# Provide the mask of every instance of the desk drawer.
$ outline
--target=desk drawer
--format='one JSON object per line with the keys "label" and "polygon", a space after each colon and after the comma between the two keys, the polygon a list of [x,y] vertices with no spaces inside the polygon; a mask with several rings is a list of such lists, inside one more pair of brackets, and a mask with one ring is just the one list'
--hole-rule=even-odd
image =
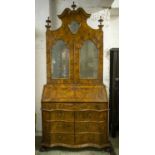
{"label": "desk drawer", "polygon": [[69,134],[55,133],[56,134],[52,134],[49,136],[50,140],[50,144],[72,144],[73,146],[74,142],[74,134]]}
{"label": "desk drawer", "polygon": [[74,103],[70,103],[60,102],[56,103],[56,102],[49,103],[51,102],[47,103],[42,103],[42,109],[45,110],[43,109],[54,110],[52,109],[58,110],[56,109],[63,110],[74,110]]}
{"label": "desk drawer", "polygon": [[75,103],[75,109],[74,107],[75,111],[78,110],[76,111],[80,110],[79,111],[84,109],[97,110],[103,110],[107,109],[108,111],[108,103],[107,102],[103,103],[94,103],[96,102],[92,103],[89,102],[85,103]]}
{"label": "desk drawer", "polygon": [[70,122],[56,121],[52,122],[54,121],[47,121],[48,128],[48,132],[50,133],[55,132],[59,132],[70,133],[74,133],[74,122]]}
{"label": "desk drawer", "polygon": [[100,133],[98,134],[93,134],[90,133],[86,134],[75,134],[75,144],[78,144],[76,145],[81,144],[96,144],[101,145],[105,143],[106,141],[105,135]]}
{"label": "desk drawer", "polygon": [[63,120],[72,121],[73,123],[74,119],[74,112],[73,111],[69,111],[65,110],[67,111],[57,110],[43,110],[43,121],[60,121],[58,120],[63,121]]}
{"label": "desk drawer", "polygon": [[82,111],[76,111],[75,114],[75,121],[105,121],[107,118],[107,111],[99,111],[95,110],[97,111],[89,110],[85,110],[87,111],[84,110]]}
{"label": "desk drawer", "polygon": [[97,122],[77,122],[79,123],[75,122],[75,133],[86,132],[99,132],[103,133],[105,129],[105,127],[106,127],[104,122],[99,122],[101,123]]}

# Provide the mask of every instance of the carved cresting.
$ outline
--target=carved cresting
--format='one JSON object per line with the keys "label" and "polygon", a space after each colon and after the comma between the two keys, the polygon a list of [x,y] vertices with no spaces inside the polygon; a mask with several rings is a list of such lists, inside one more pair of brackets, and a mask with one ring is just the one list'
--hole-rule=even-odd
{"label": "carved cresting", "polygon": [[[93,147],[100,148],[110,147],[108,135],[108,100],[105,87],[103,83],[103,35],[102,26],[103,19],[99,19],[100,24],[98,29],[93,29],[87,24],[87,20],[91,15],[87,13],[81,8],[77,8],[74,2],[70,8],[66,8],[58,17],[62,20],[62,25],[58,29],[54,30],[51,29],[51,21],[49,17],[46,21],[46,47],[47,79],[47,83],[44,87],[42,97],[42,145],[41,143],[42,148],[60,146],[71,148]],[[64,70],[63,66],[68,66],[68,68]],[[82,70],[83,73],[88,72],[88,74],[81,74]]]}

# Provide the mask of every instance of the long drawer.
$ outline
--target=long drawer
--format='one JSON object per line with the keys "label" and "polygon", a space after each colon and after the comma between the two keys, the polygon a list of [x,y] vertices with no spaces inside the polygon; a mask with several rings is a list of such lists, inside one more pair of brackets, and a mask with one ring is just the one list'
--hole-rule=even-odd
{"label": "long drawer", "polygon": [[83,103],[81,102],[67,103],[68,102],[64,103],[57,102],[59,103],[53,102],[51,102],[46,103],[42,103],[42,109],[46,109],[50,110],[55,109],[70,110],[76,110],[74,111],[78,110],[89,109],[95,110],[108,109],[108,103],[106,102],[102,103],[92,102],[93,103],[87,102],[88,103],[84,102]]}
{"label": "long drawer", "polygon": [[75,133],[79,133],[90,132],[95,132],[99,133],[97,132],[104,133],[105,128],[107,127],[105,123],[103,122],[77,122],[79,123],[75,122]]}

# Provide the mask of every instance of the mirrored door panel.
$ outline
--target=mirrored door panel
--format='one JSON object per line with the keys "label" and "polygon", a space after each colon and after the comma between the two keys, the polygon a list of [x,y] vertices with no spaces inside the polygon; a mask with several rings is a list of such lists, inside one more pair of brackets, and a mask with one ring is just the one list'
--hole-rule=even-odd
{"label": "mirrored door panel", "polygon": [[86,40],[80,50],[80,75],[80,79],[97,79],[98,75],[98,50],[96,46],[91,40],[87,40],[87,42]]}
{"label": "mirrored door panel", "polygon": [[52,60],[51,65],[51,69],[52,79],[68,79],[69,77],[69,56],[70,58],[69,53],[70,53],[68,48],[66,44],[63,40],[58,40],[54,45],[51,50],[51,56]]}

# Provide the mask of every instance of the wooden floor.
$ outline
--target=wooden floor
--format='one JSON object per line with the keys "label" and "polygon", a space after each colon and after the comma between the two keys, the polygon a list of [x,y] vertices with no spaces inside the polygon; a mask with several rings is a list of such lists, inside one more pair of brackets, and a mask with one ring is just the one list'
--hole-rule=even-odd
{"label": "wooden floor", "polygon": [[111,154],[102,150],[95,149],[93,148],[79,149],[75,150],[77,149],[72,149],[58,148],[52,149],[48,151],[44,152],[39,152],[39,148],[41,140],[41,137],[36,137],[36,148],[35,155],[119,155],[118,149],[119,151],[119,147],[118,143],[119,143],[118,137],[116,138],[112,138],[110,139],[114,149],[114,152],[112,153]]}

